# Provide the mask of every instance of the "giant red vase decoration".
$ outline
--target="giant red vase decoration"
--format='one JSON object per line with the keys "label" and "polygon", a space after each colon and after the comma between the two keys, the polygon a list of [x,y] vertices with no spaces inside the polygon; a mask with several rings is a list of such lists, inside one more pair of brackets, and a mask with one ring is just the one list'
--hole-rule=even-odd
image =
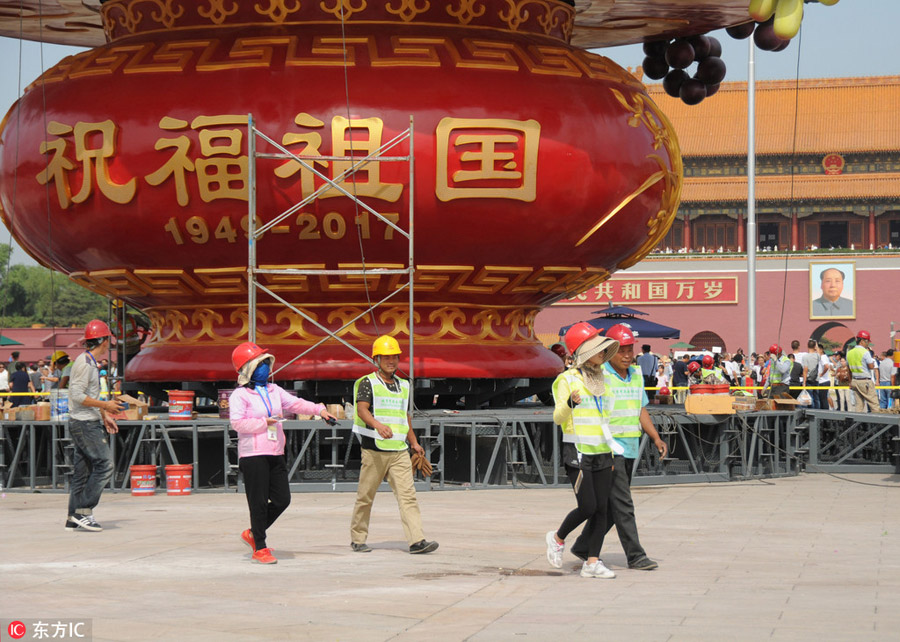
{"label": "giant red vase decoration", "polygon": [[[569,5],[550,0],[114,0],[102,6],[108,44],[64,60],[35,81],[3,121],[0,176],[3,216],[22,246],[38,260],[97,292],[120,298],[145,310],[154,322],[153,336],[127,369],[130,380],[232,380],[230,350],[247,337],[248,113],[261,131],[300,155],[364,155],[414,123],[415,186],[411,191],[407,163],[369,164],[352,185],[362,200],[407,228],[410,193],[415,210],[415,365],[417,377],[554,377],[560,361],[534,337],[533,317],[551,302],[601,283],[614,271],[638,262],[664,236],[676,212],[683,174],[675,133],[637,79],[607,59],[568,45],[575,12]],[[259,266],[349,269],[406,266],[407,241],[333,189],[264,235],[257,248]],[[262,275],[261,282],[334,331],[400,285],[404,277],[330,275]],[[323,180],[290,160],[262,159],[256,162],[258,218],[268,220],[323,184]],[[325,335],[307,320],[262,294],[257,309],[258,341],[284,362]],[[369,363],[331,339],[278,375],[285,379],[348,379],[370,370]],[[409,311],[401,295],[339,333],[365,353],[380,333],[408,341]],[[344,172],[347,163],[326,160],[314,166],[329,178]]]}

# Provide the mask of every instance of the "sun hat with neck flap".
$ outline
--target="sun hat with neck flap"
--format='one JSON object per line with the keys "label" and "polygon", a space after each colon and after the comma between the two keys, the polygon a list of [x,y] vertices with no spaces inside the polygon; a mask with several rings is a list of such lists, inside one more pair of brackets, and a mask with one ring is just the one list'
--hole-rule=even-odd
{"label": "sun hat with neck flap", "polygon": [[596,328],[587,322],[579,322],[570,327],[565,336],[565,345],[574,358],[574,368],[580,368],[596,355],[601,354],[603,364],[618,352],[619,345],[618,341],[602,335],[602,330]]}

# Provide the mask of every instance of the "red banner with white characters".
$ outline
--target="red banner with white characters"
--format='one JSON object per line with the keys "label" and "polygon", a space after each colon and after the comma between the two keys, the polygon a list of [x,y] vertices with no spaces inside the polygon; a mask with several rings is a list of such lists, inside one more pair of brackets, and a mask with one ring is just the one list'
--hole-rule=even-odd
{"label": "red banner with white characters", "polygon": [[736,276],[691,278],[677,277],[648,277],[612,278],[574,297],[559,301],[554,305],[594,305],[607,303],[620,304],[658,305],[693,304],[738,304],[738,285]]}

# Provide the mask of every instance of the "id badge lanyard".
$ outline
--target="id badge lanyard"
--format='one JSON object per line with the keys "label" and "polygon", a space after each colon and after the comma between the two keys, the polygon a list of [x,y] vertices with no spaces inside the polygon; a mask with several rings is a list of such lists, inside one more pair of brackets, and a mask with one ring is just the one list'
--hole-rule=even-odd
{"label": "id badge lanyard", "polygon": [[[267,386],[256,386],[256,390],[264,404],[266,408],[268,418],[272,416],[273,404],[270,398],[267,390]],[[271,441],[277,441],[277,424],[272,424],[267,426],[267,439]]]}
{"label": "id badge lanyard", "polygon": [[598,396],[594,396],[595,405],[601,418],[601,427],[604,438],[610,447],[613,453],[617,455],[623,455],[625,451],[623,446],[613,438],[609,430],[608,421],[603,421],[602,410],[602,397]]}

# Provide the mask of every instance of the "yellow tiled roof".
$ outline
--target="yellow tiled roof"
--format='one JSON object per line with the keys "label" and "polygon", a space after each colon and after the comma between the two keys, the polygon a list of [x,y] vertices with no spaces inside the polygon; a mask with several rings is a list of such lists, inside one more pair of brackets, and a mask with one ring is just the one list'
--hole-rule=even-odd
{"label": "yellow tiled roof", "polygon": [[[822,175],[795,175],[792,180],[789,175],[757,176],[755,196],[759,200],[865,200],[885,198],[896,199],[900,194],[900,173]],[[746,201],[748,196],[746,176],[730,177],[693,177],[685,179],[682,194],[682,203]]]}
{"label": "yellow tiled roof", "polygon": [[[875,77],[832,79],[802,79],[798,81],[757,81],[756,86],[756,154],[818,154],[900,150],[900,76]],[[725,82],[718,93],[693,107],[665,94],[660,83],[648,86],[649,93],[674,125],[684,156],[742,156],[747,152],[747,82]]]}

